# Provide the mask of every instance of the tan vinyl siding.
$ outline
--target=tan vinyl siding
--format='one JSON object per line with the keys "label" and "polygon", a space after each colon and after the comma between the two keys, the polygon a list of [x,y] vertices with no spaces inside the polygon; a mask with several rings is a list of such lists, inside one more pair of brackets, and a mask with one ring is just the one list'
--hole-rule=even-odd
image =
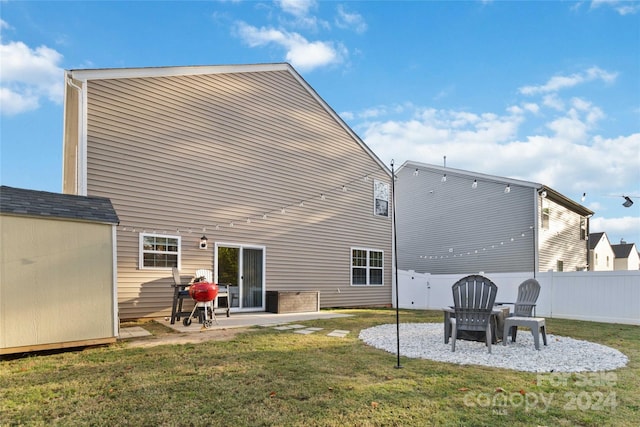
{"label": "tan vinyl siding", "polygon": [[63,177],[62,187],[63,193],[70,194],[77,194],[78,153],[80,124],[79,119],[79,99],[78,101],[79,92],[75,87],[67,85],[65,95],[65,109],[64,130],[63,153]]}
{"label": "tan vinyl siding", "polygon": [[[367,152],[288,71],[105,80],[89,80],[88,85],[88,194],[110,197],[120,219],[118,230],[118,279],[120,318],[167,315],[171,304],[170,271],[138,270],[138,236],[141,231],[182,236],[182,275],[191,275],[198,268],[213,268],[213,247],[215,242],[265,246],[266,253],[266,290],[319,290],[322,307],[390,304],[391,300],[391,218],[373,216],[373,179],[390,182],[387,172]],[[384,250],[384,287],[350,287],[350,250],[353,246]],[[205,251],[197,249],[201,234],[207,234],[210,248]],[[280,213],[281,207],[287,207],[285,215]]]}
{"label": "tan vinyl siding", "polygon": [[540,271],[557,270],[558,261],[562,261],[564,271],[576,271],[584,268],[587,263],[587,241],[580,238],[580,225],[581,215],[562,206],[553,200],[541,198],[537,215],[542,215],[542,209],[549,208],[549,229],[539,229],[539,243]]}

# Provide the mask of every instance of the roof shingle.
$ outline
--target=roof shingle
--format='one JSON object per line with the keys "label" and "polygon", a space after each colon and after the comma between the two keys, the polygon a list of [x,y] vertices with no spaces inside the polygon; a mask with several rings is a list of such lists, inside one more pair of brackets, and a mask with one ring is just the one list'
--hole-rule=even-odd
{"label": "roof shingle", "polygon": [[119,220],[110,199],[101,197],[90,197],[23,189],[6,186],[0,186],[0,212],[8,214],[57,218],[63,218],[87,221],[118,224]]}

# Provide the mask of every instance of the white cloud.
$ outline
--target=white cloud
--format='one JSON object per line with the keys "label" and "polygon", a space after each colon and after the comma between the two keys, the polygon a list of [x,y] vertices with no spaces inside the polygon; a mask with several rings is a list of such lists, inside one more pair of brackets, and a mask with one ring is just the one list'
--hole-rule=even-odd
{"label": "white cloud", "polygon": [[636,243],[636,246],[639,247],[640,242],[633,240],[633,236],[640,230],[640,217],[635,217],[627,216],[616,218],[607,218],[595,216],[590,221],[590,232],[606,232],[608,237],[611,239],[611,244],[620,244],[620,239],[613,240],[615,236],[622,236],[619,238],[624,238],[627,243]]}
{"label": "white cloud", "polygon": [[62,59],[62,55],[53,49],[43,46],[32,49],[22,42],[11,42],[7,43],[0,43],[0,56],[2,60],[2,65],[0,69],[1,111],[2,115],[14,115],[39,108],[41,98],[47,98],[56,103],[61,103],[63,94],[63,69],[58,66]]}
{"label": "white cloud", "polygon": [[20,93],[4,87],[0,87],[0,107],[2,115],[10,116],[25,112],[34,110],[39,107],[39,96],[31,94],[26,90]]}
{"label": "white cloud", "polygon": [[343,62],[347,54],[347,50],[341,45],[330,42],[318,41],[311,42],[306,39],[297,33],[271,28],[257,28],[239,21],[236,25],[237,32],[240,38],[251,47],[258,47],[273,44],[280,46],[286,50],[285,56],[287,61],[291,63],[294,67],[302,71],[309,71],[319,67]]}
{"label": "white cloud", "polygon": [[583,144],[587,142],[589,137],[589,131],[593,129],[599,120],[605,116],[601,109],[593,105],[589,102],[580,98],[573,98],[571,101],[571,107],[564,116],[547,123],[547,127],[553,131],[556,138],[573,142],[577,144]]}
{"label": "white cloud", "polygon": [[540,109],[539,105],[535,103],[524,103],[522,106],[524,109],[534,114],[535,114],[539,113]]}
{"label": "white cloud", "polygon": [[302,17],[307,16],[310,10],[316,7],[317,4],[315,0],[279,0],[275,2],[280,6],[283,11],[297,17]]}
{"label": "white cloud", "polygon": [[382,107],[379,107],[375,108],[370,108],[360,113],[360,117],[367,119],[378,117],[383,115],[386,114],[386,108]]}
{"label": "white cloud", "polygon": [[411,119],[403,120],[386,120],[368,121],[356,127],[366,143],[387,163],[393,158],[400,161],[399,154],[405,160],[412,160],[439,165],[445,154],[451,167],[543,183],[577,198],[585,191],[591,194],[621,191],[630,184],[638,181],[640,142],[640,133],[612,138],[590,135],[589,115],[600,109],[582,100],[573,100],[574,106],[565,116],[547,122],[548,134],[533,134],[522,139],[517,137],[523,124],[529,124],[522,110],[509,108],[507,113],[501,115],[490,113],[478,114],[466,111],[439,110],[431,108],[417,110]]}
{"label": "white cloud", "polygon": [[563,101],[556,95],[558,94],[548,94],[543,97],[543,105],[554,109],[560,111],[564,110],[565,106]]}
{"label": "white cloud", "polygon": [[545,84],[537,86],[524,86],[518,89],[521,94],[528,95],[544,94],[557,92],[563,89],[570,88],[585,83],[597,80],[601,80],[606,83],[612,83],[617,77],[617,73],[610,73],[597,67],[592,67],[581,73],[577,73],[567,76],[555,76],[548,80]]}
{"label": "white cloud", "polygon": [[351,29],[357,33],[360,34],[364,33],[367,29],[367,25],[364,19],[360,14],[354,13],[350,13],[346,11],[343,5],[338,5],[337,10],[337,16],[335,21],[337,27],[342,28]]}
{"label": "white cloud", "polygon": [[279,0],[275,3],[282,9],[282,11],[290,15],[294,18],[292,21],[287,20],[284,18],[280,18],[280,20],[285,26],[300,28],[315,30],[320,26],[326,28],[330,26],[327,22],[320,20],[317,17],[309,15],[311,11],[317,8],[317,2],[313,0]]}
{"label": "white cloud", "polygon": [[640,5],[637,1],[619,0],[593,0],[591,3],[591,9],[595,9],[601,6],[608,6],[612,8],[621,15],[634,14],[640,11]]}

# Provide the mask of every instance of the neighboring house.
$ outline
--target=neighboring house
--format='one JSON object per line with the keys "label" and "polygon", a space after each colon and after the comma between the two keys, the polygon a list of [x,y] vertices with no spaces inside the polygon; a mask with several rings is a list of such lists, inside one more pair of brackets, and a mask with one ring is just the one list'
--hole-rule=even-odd
{"label": "neighboring house", "polygon": [[614,271],[614,263],[615,255],[606,233],[602,232],[589,234],[588,240],[589,254],[589,271]]}
{"label": "neighboring house", "polygon": [[0,354],[17,353],[115,342],[118,335],[119,322],[117,317],[115,255],[117,215],[110,201],[105,198],[76,196],[2,186],[0,190],[0,245],[1,249],[0,276]]}
{"label": "neighboring house", "polygon": [[636,245],[632,243],[621,242],[620,244],[611,245],[615,255],[614,270],[640,270],[640,257]]}
{"label": "neighboring house", "polygon": [[574,271],[587,269],[587,239],[592,211],[548,187],[541,184],[410,161],[406,161],[398,171],[396,184],[398,267],[402,270],[413,270],[420,273],[443,274],[462,274],[482,272]]}
{"label": "neighboring house", "polygon": [[64,193],[109,197],[120,217],[118,232],[118,298],[121,319],[169,315],[172,298],[171,267],[178,266],[183,276],[192,276],[197,268],[213,269],[214,282],[232,284],[232,311],[264,311],[266,291],[320,291],[320,307],[387,305],[391,303],[392,263],[392,223],[390,211],[390,171],[288,63],[251,65],[76,70],[66,71],[63,188]]}

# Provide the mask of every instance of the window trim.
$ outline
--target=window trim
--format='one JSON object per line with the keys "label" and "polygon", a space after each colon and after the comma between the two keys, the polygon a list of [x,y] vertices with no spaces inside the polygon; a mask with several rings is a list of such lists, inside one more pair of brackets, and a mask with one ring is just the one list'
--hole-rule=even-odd
{"label": "window trim", "polygon": [[[380,249],[367,248],[361,247],[351,247],[349,252],[350,268],[350,286],[359,287],[378,286],[384,286],[384,251]],[[366,266],[354,266],[353,263],[354,257],[353,250],[366,251]],[[366,284],[354,284],[354,268],[364,268],[366,271]],[[375,269],[376,270],[380,270],[381,272],[382,283],[378,284],[374,284],[370,283],[370,272]],[[380,267],[373,267],[370,265],[372,252],[380,253],[382,266]]]}
{"label": "window trim", "polygon": [[180,269],[181,267],[181,236],[175,235],[162,234],[154,233],[148,233],[140,232],[139,235],[139,249],[138,268],[141,270],[170,270],[174,267],[153,267],[144,265],[144,253],[163,253],[172,254],[175,252],[167,251],[144,251],[144,237],[157,237],[168,238],[177,240],[177,268]]}
{"label": "window trim", "polygon": [[[390,196],[389,183],[375,179],[374,178],[373,187],[373,212],[374,216],[386,218],[390,217],[390,212],[391,205]],[[385,202],[386,204],[386,210],[383,212],[378,210],[378,201]]]}
{"label": "window trim", "polygon": [[541,229],[545,230],[549,230],[550,228],[550,207],[545,207],[543,206],[541,210]]}

